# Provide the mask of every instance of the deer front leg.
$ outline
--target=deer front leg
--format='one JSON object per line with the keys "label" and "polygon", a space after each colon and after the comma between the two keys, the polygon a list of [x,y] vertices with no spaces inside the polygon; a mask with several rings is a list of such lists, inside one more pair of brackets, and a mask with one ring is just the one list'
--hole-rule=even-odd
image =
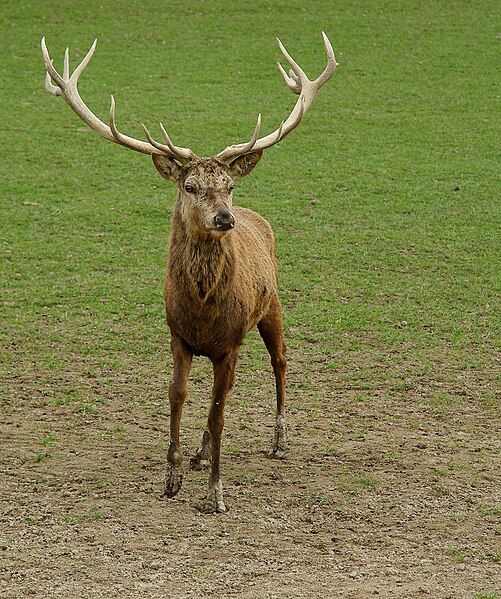
{"label": "deer front leg", "polygon": [[165,496],[170,497],[175,496],[181,488],[182,480],[182,455],[180,451],[179,443],[180,423],[183,406],[187,395],[187,383],[192,361],[192,353],[181,338],[173,334],[171,342],[171,347],[173,358],[173,379],[169,389],[169,399],[171,411],[170,418],[170,441],[167,458],[165,486]]}
{"label": "deer front leg", "polygon": [[211,467],[209,476],[208,493],[204,508],[205,513],[225,512],[226,508],[224,503],[220,475],[220,457],[221,439],[224,422],[224,411],[227,394],[233,386],[235,375],[235,368],[237,360],[237,351],[226,354],[221,360],[213,360],[214,380],[211,405],[208,418],[208,429],[210,436],[211,458]]}
{"label": "deer front leg", "polygon": [[281,312],[281,308],[278,296],[275,296],[270,303],[269,309],[257,326],[270,355],[276,383],[276,397],[277,403],[276,420],[273,441],[269,453],[270,457],[283,458],[288,450],[286,425],[285,416],[285,385],[286,363],[286,351],[283,334],[283,326]]}

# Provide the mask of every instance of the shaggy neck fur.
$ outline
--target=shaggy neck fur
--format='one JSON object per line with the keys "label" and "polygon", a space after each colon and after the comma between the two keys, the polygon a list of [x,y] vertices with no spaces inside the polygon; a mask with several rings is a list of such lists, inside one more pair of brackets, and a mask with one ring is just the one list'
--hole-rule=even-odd
{"label": "shaggy neck fur", "polygon": [[173,220],[173,225],[171,247],[171,263],[174,269],[179,270],[177,274],[184,279],[188,288],[201,302],[205,302],[218,288],[227,284],[232,273],[231,246],[231,233],[220,238],[216,238],[209,233],[203,237],[198,233],[192,236],[184,225],[179,210],[176,209]]}

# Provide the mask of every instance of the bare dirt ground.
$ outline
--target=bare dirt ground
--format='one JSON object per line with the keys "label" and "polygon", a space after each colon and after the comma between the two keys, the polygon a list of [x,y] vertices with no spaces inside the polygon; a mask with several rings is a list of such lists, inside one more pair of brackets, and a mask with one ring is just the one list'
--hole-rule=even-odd
{"label": "bare dirt ground", "polygon": [[[500,594],[500,498],[499,420],[476,399],[483,382],[468,375],[455,384],[463,400],[459,407],[439,411],[426,399],[434,382],[423,380],[397,393],[383,388],[362,395],[340,375],[294,350],[289,352],[289,413],[290,453],[285,461],[271,460],[265,456],[274,426],[272,369],[253,370],[244,345],[235,390],[227,408],[224,441],[223,483],[228,514],[202,515],[196,508],[206,489],[206,473],[187,471],[181,493],[171,501],[161,496],[168,424],[166,391],[169,373],[162,365],[136,383],[134,360],[119,372],[89,372],[86,364],[75,360],[73,372],[40,372],[36,364],[28,365],[6,383],[8,401],[1,427],[1,482],[0,593],[1,597],[271,597],[493,598]],[[199,358],[195,365],[182,428],[186,462],[197,446],[206,415],[211,372]],[[77,383],[88,387],[100,401],[91,409],[53,400]]]}

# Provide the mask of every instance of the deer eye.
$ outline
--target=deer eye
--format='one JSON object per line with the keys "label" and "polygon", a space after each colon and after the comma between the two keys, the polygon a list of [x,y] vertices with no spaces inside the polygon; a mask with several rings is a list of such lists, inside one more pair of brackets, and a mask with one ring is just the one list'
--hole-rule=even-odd
{"label": "deer eye", "polygon": [[233,192],[233,190],[235,186],[236,185],[232,182],[229,186],[230,193],[232,190]]}
{"label": "deer eye", "polygon": [[190,182],[186,182],[184,187],[186,192],[189,193],[194,193],[195,189],[193,184]]}

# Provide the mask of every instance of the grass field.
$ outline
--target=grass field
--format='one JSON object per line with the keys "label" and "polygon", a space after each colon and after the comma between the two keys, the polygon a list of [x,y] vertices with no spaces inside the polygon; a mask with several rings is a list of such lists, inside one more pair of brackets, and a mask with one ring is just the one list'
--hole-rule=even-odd
{"label": "grass field", "polygon": [[[1,363],[0,596],[5,597],[412,597],[500,599],[501,488],[499,374],[500,83],[499,79],[500,9],[494,2],[439,1],[299,2],[144,1],[20,2],[0,6],[1,296]],[[308,74],[316,77],[326,63],[320,30],[328,33],[341,66],[322,90],[300,127],[266,155],[253,174],[237,184],[234,202],[263,214],[276,232],[289,361],[288,404],[291,450],[284,462],[264,458],[273,426],[273,383],[267,355],[258,336],[252,332],[242,349],[236,387],[228,406],[223,449],[223,475],[229,514],[204,517],[195,507],[205,490],[205,474],[187,473],[184,488],[173,501],[160,498],[168,429],[169,337],[163,314],[162,286],[175,189],[160,179],[149,158],[104,141],[85,127],[62,100],[46,94],[39,42],[42,34],[59,69],[67,45],[75,66],[97,36],[98,47],[79,84],[81,95],[95,113],[106,120],[111,92],[116,96],[120,130],[141,138],[141,121],[157,134],[157,122],[164,122],[175,143],[207,156],[250,136],[260,110],[265,134],[276,128],[295,102],[274,65],[281,57],[274,38],[277,34]],[[195,448],[207,414],[211,369],[201,358],[195,363],[181,432],[187,456]]]}

